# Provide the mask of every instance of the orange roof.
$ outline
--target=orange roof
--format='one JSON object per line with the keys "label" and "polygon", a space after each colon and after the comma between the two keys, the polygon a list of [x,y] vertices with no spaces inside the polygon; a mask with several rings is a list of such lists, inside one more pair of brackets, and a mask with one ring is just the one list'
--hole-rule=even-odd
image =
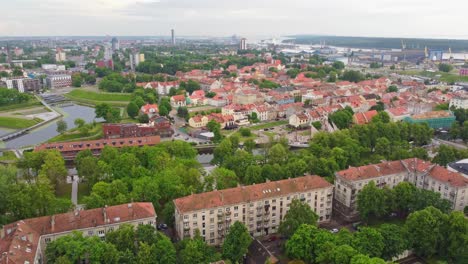
{"label": "orange roof", "polygon": [[108,224],[114,224],[148,218],[155,218],[156,214],[152,203],[141,202],[137,203],[125,204],[101,208],[93,209],[40,217],[22,220],[6,225],[3,228],[5,235],[0,241],[0,263],[27,263],[25,262],[34,263],[34,259],[39,243],[40,236],[45,235],[66,232],[70,232],[74,230],[97,227]]}
{"label": "orange roof", "polygon": [[244,202],[251,202],[274,197],[301,192],[317,189],[330,187],[334,186],[319,176],[312,176],[310,175],[302,177],[258,184],[233,188],[222,190],[218,190],[204,193],[196,194],[180,198],[174,200],[175,206],[180,213],[184,213],[223,206],[238,204]]}
{"label": "orange roof", "polygon": [[464,187],[468,186],[468,179],[456,172],[452,172],[441,166],[435,165],[430,162],[415,158],[410,158],[410,159],[386,162],[358,167],[352,167],[338,172],[335,174],[349,181],[354,181],[375,178],[388,175],[405,172],[411,172],[428,173],[428,176],[439,181],[447,183],[455,187]]}
{"label": "orange roof", "polygon": [[177,102],[180,101],[185,101],[186,99],[185,100],[185,95],[174,95],[176,96],[172,96],[172,99]]}
{"label": "orange roof", "polygon": [[379,113],[375,110],[371,110],[363,113],[355,113],[353,117],[354,122],[357,124],[366,124],[372,121],[372,118],[378,114]]}

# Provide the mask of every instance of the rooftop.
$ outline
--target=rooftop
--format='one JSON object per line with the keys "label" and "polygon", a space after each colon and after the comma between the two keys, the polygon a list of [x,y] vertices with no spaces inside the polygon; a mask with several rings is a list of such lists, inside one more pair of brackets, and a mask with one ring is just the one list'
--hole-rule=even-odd
{"label": "rooftop", "polygon": [[332,187],[333,185],[328,182],[324,179],[318,176],[312,176],[307,176],[270,182],[239,187],[196,194],[176,199],[174,201],[176,207],[180,213],[184,213],[194,211],[248,202],[256,201],[288,194],[310,190]]}
{"label": "rooftop", "polygon": [[438,118],[453,117],[453,114],[451,113],[453,112],[441,110],[443,111],[433,111],[427,112],[420,114],[414,115],[413,114],[412,119],[423,119]]}

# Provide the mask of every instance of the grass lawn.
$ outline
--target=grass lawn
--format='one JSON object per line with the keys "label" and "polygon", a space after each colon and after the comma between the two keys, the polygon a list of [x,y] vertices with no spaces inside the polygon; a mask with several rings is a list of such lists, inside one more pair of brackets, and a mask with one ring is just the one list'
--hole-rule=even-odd
{"label": "grass lawn", "polygon": [[[59,185],[57,191],[56,189],[56,194],[58,198],[69,199],[71,199],[72,184],[64,183],[63,183]],[[88,186],[87,183],[79,183],[78,186],[78,204],[82,204],[82,201],[85,196],[89,195],[90,191]]]}
{"label": "grass lawn", "polygon": [[249,127],[252,130],[259,130],[267,128],[271,128],[274,127],[288,124],[288,121],[284,120],[280,121],[276,121],[262,124],[256,125]]}
{"label": "grass lawn", "polygon": [[229,136],[238,136],[240,140],[240,142],[244,142],[248,140],[249,139],[255,140],[257,137],[258,136],[253,133],[252,132],[251,136],[247,137],[243,137],[240,133],[239,131],[236,132]]}
{"label": "grass lawn", "polygon": [[0,156],[0,161],[15,160],[17,160],[17,158],[13,151],[5,151],[4,153],[3,151],[3,156]]}
{"label": "grass lawn", "polygon": [[105,102],[113,105],[120,106],[126,106],[131,99],[131,94],[127,93],[113,93],[97,92],[89,91],[81,89],[75,89],[64,96],[75,101],[91,104],[96,104]]}
{"label": "grass lawn", "polygon": [[35,98],[33,98],[28,102],[20,104],[16,104],[3,106],[0,106],[0,111],[9,111],[18,109],[22,109],[35,107],[43,105]]}
{"label": "grass lawn", "polygon": [[26,119],[10,117],[1,117],[0,115],[0,127],[10,128],[15,129],[22,129],[30,127],[39,123],[43,121],[43,120],[38,118],[30,119]]}
{"label": "grass lawn", "polygon": [[102,138],[102,124],[97,122],[96,126],[91,129],[87,135],[85,135],[81,134],[77,128],[72,129],[62,134],[56,136],[47,141],[50,143],[55,142],[71,141],[88,140],[93,140]]}
{"label": "grass lawn", "polygon": [[387,217],[389,218],[381,219],[373,219],[369,220],[368,226],[373,227],[377,227],[383,224],[394,224],[399,226],[403,226],[405,223],[405,219],[404,219],[397,217]]}

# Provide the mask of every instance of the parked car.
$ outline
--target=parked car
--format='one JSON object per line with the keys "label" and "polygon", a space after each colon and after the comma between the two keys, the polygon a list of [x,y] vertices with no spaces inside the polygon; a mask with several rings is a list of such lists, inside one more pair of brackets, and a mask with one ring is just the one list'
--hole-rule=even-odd
{"label": "parked car", "polygon": [[359,228],[362,224],[362,222],[356,222],[352,224],[353,228],[353,229],[358,230]]}
{"label": "parked car", "polygon": [[270,236],[266,241],[268,242],[272,242],[277,240],[279,238],[276,236]]}
{"label": "parked car", "polygon": [[167,224],[159,224],[157,227],[158,230],[166,230],[168,228]]}
{"label": "parked car", "polygon": [[329,231],[332,233],[337,233],[340,231],[336,228],[334,228]]}

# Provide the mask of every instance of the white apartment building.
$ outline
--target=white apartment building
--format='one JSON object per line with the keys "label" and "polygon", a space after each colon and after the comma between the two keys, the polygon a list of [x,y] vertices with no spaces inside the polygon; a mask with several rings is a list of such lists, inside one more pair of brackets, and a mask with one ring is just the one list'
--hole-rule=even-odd
{"label": "white apartment building", "polygon": [[121,224],[130,224],[136,226],[146,224],[156,226],[156,214],[152,203],[139,202],[94,209],[71,212],[67,213],[22,220],[3,226],[0,232],[0,264],[13,263],[37,264],[46,262],[44,253],[47,244],[60,237],[68,235],[74,231],[82,232],[84,236],[97,236],[104,239],[106,233],[118,229]]}
{"label": "white apartment building", "polygon": [[466,109],[468,109],[468,97],[454,97],[456,98],[452,98],[450,101],[449,107],[451,108],[452,107]]}
{"label": "white apartment building", "polygon": [[298,199],[308,204],[319,216],[319,222],[325,222],[330,220],[332,212],[333,185],[318,176],[308,176],[302,177],[239,187],[191,195],[174,200],[175,206],[175,227],[177,235],[181,239],[194,236],[198,230],[206,242],[210,245],[220,245],[228,231],[231,224],[237,221],[244,223],[252,236],[261,236],[277,232],[281,221],[284,217],[293,199]]}
{"label": "white apartment building", "polygon": [[468,179],[458,173],[450,171],[440,166],[415,158],[405,160],[386,162],[358,167],[351,167],[348,169],[337,172],[335,181],[334,212],[346,220],[351,221],[358,219],[357,202],[357,195],[370,181],[374,181],[377,186],[382,188],[386,186],[393,189],[398,183],[405,181],[412,183],[418,188],[434,191],[440,193],[442,198],[449,200],[452,204],[454,210],[462,211],[468,204]]}

